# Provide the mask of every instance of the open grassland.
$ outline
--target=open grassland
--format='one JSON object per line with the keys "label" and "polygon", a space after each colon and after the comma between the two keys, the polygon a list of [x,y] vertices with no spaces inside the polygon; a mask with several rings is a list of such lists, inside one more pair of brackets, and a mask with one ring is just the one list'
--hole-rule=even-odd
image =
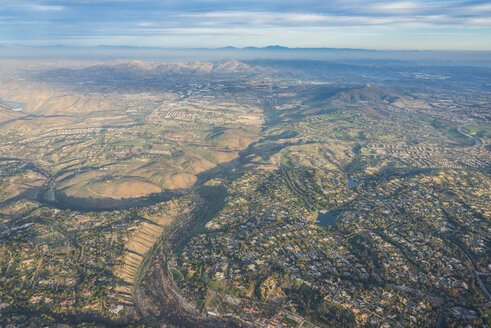
{"label": "open grassland", "polygon": [[491,124],[485,125],[485,124],[478,126],[467,126],[462,129],[470,134],[477,135],[482,137],[486,136],[487,137],[491,137]]}

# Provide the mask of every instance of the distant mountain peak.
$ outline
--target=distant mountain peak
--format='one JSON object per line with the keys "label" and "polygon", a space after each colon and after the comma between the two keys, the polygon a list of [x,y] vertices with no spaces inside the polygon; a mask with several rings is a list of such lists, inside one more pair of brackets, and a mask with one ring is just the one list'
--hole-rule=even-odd
{"label": "distant mountain peak", "polygon": [[241,72],[249,70],[251,67],[248,65],[234,58],[227,58],[227,59],[220,61],[216,62],[214,66],[213,71],[219,73],[228,73]]}
{"label": "distant mountain peak", "polygon": [[262,49],[276,50],[279,50],[290,49],[290,48],[278,45],[269,45],[271,46],[267,46]]}

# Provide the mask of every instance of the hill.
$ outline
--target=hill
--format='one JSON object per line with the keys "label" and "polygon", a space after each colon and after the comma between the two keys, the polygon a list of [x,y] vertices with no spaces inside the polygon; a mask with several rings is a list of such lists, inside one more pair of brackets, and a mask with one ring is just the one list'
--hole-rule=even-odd
{"label": "hill", "polygon": [[264,70],[258,67],[253,67],[240,61],[233,59],[228,59],[216,62],[201,62],[197,61],[189,63],[152,62],[128,61],[121,61],[109,63],[105,63],[77,69],[73,68],[61,68],[44,70],[38,73],[35,77],[39,81],[63,83],[68,84],[75,84],[88,83],[98,85],[113,85],[130,82],[134,85],[139,83],[156,82],[165,83],[170,77],[179,76],[181,77],[197,75],[209,75],[256,74],[262,73]]}
{"label": "hill", "polygon": [[392,103],[398,100],[404,96],[393,90],[387,88],[383,88],[367,84],[363,86],[348,89],[337,92],[328,99],[332,102],[335,102],[347,104],[371,103],[374,104],[383,104]]}

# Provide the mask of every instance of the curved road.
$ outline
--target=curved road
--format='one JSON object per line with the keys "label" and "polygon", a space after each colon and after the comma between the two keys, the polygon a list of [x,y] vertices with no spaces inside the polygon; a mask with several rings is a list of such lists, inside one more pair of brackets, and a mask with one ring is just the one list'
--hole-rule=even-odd
{"label": "curved road", "polygon": [[472,135],[467,134],[466,132],[462,131],[462,128],[466,126],[464,125],[460,125],[462,126],[457,127],[457,131],[463,135],[474,140],[475,144],[474,143],[473,147],[477,147],[481,145],[482,141],[478,138]]}

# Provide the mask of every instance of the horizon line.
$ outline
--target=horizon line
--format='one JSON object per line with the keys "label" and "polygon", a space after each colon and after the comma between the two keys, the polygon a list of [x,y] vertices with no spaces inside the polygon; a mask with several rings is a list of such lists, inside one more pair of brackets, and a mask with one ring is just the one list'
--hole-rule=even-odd
{"label": "horizon line", "polygon": [[251,50],[274,50],[278,51],[285,50],[315,50],[320,51],[324,50],[339,51],[362,51],[375,52],[379,51],[406,52],[482,52],[480,53],[491,52],[491,50],[473,49],[390,49],[378,48],[374,49],[366,48],[352,48],[320,47],[290,47],[278,45],[258,46],[252,46],[238,47],[232,46],[210,47],[173,47],[151,46],[115,45],[102,44],[89,46],[82,46],[58,44],[54,45],[35,45],[4,43],[0,43],[0,48],[49,48],[54,49],[58,48],[75,49],[136,49],[159,50],[200,50],[204,51],[229,50],[240,50],[244,51]]}

